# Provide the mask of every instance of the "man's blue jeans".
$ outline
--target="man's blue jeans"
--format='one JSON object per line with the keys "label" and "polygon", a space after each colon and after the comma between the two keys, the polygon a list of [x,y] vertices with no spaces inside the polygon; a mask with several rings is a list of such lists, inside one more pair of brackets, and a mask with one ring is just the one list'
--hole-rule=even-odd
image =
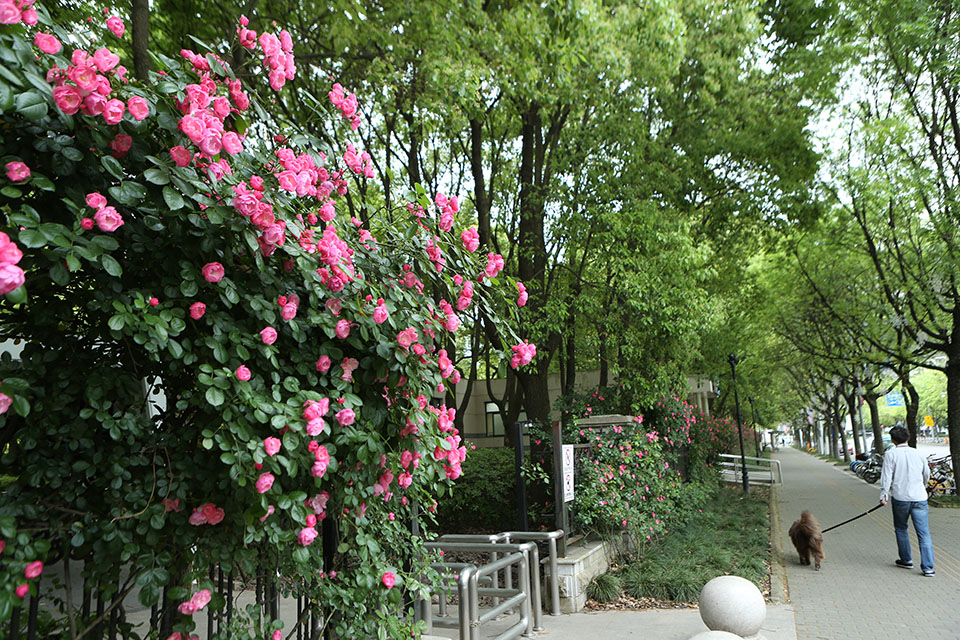
{"label": "man's blue jeans", "polygon": [[928,522],[928,515],[929,509],[927,501],[900,501],[892,498],[893,518],[900,560],[912,564],[912,560],[908,529],[908,518],[912,518],[917,537],[921,555],[921,570],[926,573],[934,571],[934,550]]}

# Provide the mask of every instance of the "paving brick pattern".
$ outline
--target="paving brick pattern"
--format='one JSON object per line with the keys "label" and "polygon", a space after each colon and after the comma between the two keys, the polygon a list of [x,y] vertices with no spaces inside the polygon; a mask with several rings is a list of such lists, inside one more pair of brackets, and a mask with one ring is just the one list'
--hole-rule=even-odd
{"label": "paving brick pattern", "polygon": [[935,638],[939,640],[960,640],[960,509],[930,508],[930,524],[935,550],[936,578],[922,577],[919,567],[920,557],[912,524],[910,531],[915,568],[908,570],[894,566],[897,549],[889,505],[824,535],[825,558],[821,571],[817,572],[810,566],[802,566],[787,534],[790,525],[805,508],[814,514],[824,529],[861,513],[879,503],[879,483],[870,485],[843,468],[792,448],[783,448],[774,456],[781,461],[784,483],[777,489],[774,506],[780,525],[780,546],[785,567],[787,596],[795,612],[797,640],[902,640],[916,638]]}

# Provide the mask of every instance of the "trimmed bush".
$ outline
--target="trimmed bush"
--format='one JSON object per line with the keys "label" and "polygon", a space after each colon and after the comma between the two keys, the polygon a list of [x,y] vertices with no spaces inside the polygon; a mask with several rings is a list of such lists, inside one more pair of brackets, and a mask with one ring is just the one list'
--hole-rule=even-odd
{"label": "trimmed bush", "polygon": [[449,491],[438,498],[437,517],[439,529],[443,533],[490,533],[514,529],[517,525],[517,498],[515,478],[515,455],[512,448],[479,448],[470,452],[462,467],[463,474]]}

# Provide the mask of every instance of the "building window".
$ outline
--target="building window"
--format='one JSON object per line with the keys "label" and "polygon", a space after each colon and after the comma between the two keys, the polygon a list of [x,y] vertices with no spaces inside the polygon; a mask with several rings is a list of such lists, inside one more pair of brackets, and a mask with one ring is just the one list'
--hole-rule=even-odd
{"label": "building window", "polygon": [[501,414],[496,403],[488,402],[485,405],[485,436],[489,437],[496,436],[504,436],[504,427]]}
{"label": "building window", "polygon": [[[485,437],[504,436],[504,425],[503,420],[496,403],[488,401],[485,405]],[[527,420],[527,416],[525,411],[521,411],[517,419],[518,422]]]}

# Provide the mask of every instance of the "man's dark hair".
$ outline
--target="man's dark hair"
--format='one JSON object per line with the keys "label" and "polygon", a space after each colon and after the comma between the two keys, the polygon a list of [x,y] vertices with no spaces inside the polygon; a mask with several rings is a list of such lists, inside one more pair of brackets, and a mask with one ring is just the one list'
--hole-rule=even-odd
{"label": "man's dark hair", "polygon": [[907,442],[909,438],[909,434],[907,429],[901,426],[896,426],[890,429],[890,434],[891,440],[896,444],[901,444]]}

